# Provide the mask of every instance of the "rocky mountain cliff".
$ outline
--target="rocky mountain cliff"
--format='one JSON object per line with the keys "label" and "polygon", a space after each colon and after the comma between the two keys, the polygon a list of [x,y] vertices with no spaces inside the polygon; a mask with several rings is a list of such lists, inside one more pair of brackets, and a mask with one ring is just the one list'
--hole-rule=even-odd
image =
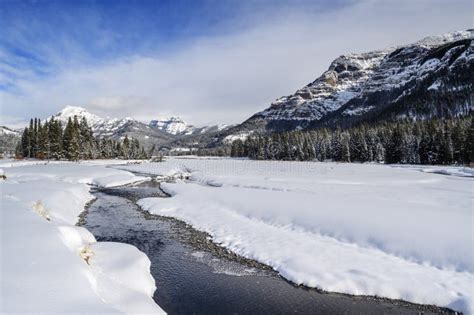
{"label": "rocky mountain cliff", "polygon": [[398,119],[402,118],[419,119],[434,117],[448,117],[464,115],[473,111],[474,55],[471,31],[460,31],[423,39],[413,44],[366,53],[342,55],[333,61],[326,72],[314,81],[291,95],[279,98],[266,109],[254,115],[243,123],[220,135],[220,139],[228,142],[255,132],[269,132],[322,127],[345,127],[361,122]]}

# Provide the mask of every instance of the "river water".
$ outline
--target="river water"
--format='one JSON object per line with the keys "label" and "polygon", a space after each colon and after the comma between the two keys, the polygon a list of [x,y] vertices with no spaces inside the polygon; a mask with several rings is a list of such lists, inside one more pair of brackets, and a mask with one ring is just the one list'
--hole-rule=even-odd
{"label": "river water", "polygon": [[90,205],[80,221],[99,241],[110,241],[127,243],[135,246],[146,254],[151,261],[151,272],[156,282],[157,288],[153,298],[168,314],[287,314],[291,313],[310,314],[420,314],[438,313],[448,311],[429,306],[417,305],[404,302],[328,293],[293,285],[268,268],[262,268],[257,264],[245,263],[228,255],[221,255],[214,250],[207,250],[205,246],[200,246],[203,235],[179,221],[152,215],[141,210],[135,203],[138,199],[146,197],[166,197],[159,187],[159,183],[151,181],[138,185],[99,190],[93,193],[97,199]]}

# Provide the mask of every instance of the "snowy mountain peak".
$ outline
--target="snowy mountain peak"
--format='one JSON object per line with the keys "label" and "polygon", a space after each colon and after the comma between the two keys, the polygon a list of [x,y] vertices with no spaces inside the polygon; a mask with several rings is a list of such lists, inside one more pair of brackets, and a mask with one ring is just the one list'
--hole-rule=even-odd
{"label": "snowy mountain peak", "polygon": [[464,31],[458,31],[450,32],[434,36],[430,36],[422,39],[418,41],[413,45],[415,45],[427,48],[431,48],[443,45],[452,42],[460,40],[472,38],[473,30],[468,30]]}
{"label": "snowy mountain peak", "polygon": [[149,126],[165,132],[171,134],[175,135],[185,133],[191,129],[193,127],[185,123],[181,118],[177,117],[170,117],[170,118],[155,120],[150,121]]}
{"label": "snowy mountain peak", "polygon": [[119,130],[129,123],[134,121],[133,119],[128,117],[123,119],[113,118],[104,118],[97,115],[91,113],[82,107],[76,106],[72,106],[68,105],[56,114],[48,118],[47,120],[53,118],[60,121],[63,125],[67,124],[69,118],[73,118],[75,115],[80,120],[83,118],[85,118],[96,136],[104,137],[105,136],[110,136],[114,134]]}
{"label": "snowy mountain peak", "polygon": [[84,108],[77,106],[72,106],[68,105],[52,117],[57,120],[61,121],[64,124],[66,124],[69,118],[73,118],[75,116],[79,117],[77,118],[79,119],[86,118],[86,119],[91,126],[95,125],[99,123],[103,122],[104,119],[96,115],[89,112]]}

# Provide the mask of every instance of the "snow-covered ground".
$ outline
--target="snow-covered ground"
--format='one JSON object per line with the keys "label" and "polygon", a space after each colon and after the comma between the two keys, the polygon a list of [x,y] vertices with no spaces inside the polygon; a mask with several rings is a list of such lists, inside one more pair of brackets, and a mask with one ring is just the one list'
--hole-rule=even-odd
{"label": "snow-covered ground", "polygon": [[104,165],[117,163],[113,161],[105,161],[82,163],[23,161],[19,162],[3,161],[0,165],[1,172],[8,178],[0,183],[1,197],[0,233],[1,239],[0,313],[108,313],[164,313],[152,299],[156,284],[150,273],[150,262],[147,256],[134,247],[126,244],[106,242],[96,242],[94,236],[84,228],[75,226],[79,215],[84,209],[85,204],[93,198],[89,191],[90,185],[111,186],[140,181],[146,179],[124,171],[108,168]]}
{"label": "snow-covered ground", "polygon": [[472,170],[458,167],[391,166],[370,164],[353,164],[257,161],[225,159],[184,159],[174,158],[162,163],[152,163],[119,167],[124,169],[167,176],[189,175],[190,181],[162,184],[163,189],[173,196],[169,199],[147,198],[139,201],[140,206],[151,212],[181,219],[210,234],[215,241],[241,255],[266,263],[293,282],[332,291],[364,295],[375,295],[421,303],[434,304],[473,314],[474,300],[473,186],[474,180]]}

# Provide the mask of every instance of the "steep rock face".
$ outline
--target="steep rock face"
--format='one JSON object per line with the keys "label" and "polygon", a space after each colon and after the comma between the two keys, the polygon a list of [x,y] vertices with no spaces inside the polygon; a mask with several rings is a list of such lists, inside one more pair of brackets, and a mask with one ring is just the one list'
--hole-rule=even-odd
{"label": "steep rock face", "polygon": [[318,79],[299,90],[295,94],[277,99],[269,108],[257,114],[263,118],[271,120],[284,120],[290,118],[293,120],[318,120],[328,113],[333,111],[339,108],[357,95],[361,93],[361,87],[362,83],[368,80],[380,64],[382,59],[386,56],[387,52],[382,51],[356,55],[353,54],[342,56],[333,61],[328,70],[321,75]]}
{"label": "steep rock face", "polygon": [[269,132],[321,127],[345,127],[359,122],[406,118],[421,119],[433,117],[450,117],[468,114],[473,111],[474,50],[472,43],[471,31],[460,31],[437,36],[429,37],[409,45],[361,54],[350,54],[341,56],[333,61],[327,71],[314,81],[291,95],[279,98],[266,109],[256,114],[240,125],[230,129],[222,135],[221,139],[244,136],[256,132]]}

